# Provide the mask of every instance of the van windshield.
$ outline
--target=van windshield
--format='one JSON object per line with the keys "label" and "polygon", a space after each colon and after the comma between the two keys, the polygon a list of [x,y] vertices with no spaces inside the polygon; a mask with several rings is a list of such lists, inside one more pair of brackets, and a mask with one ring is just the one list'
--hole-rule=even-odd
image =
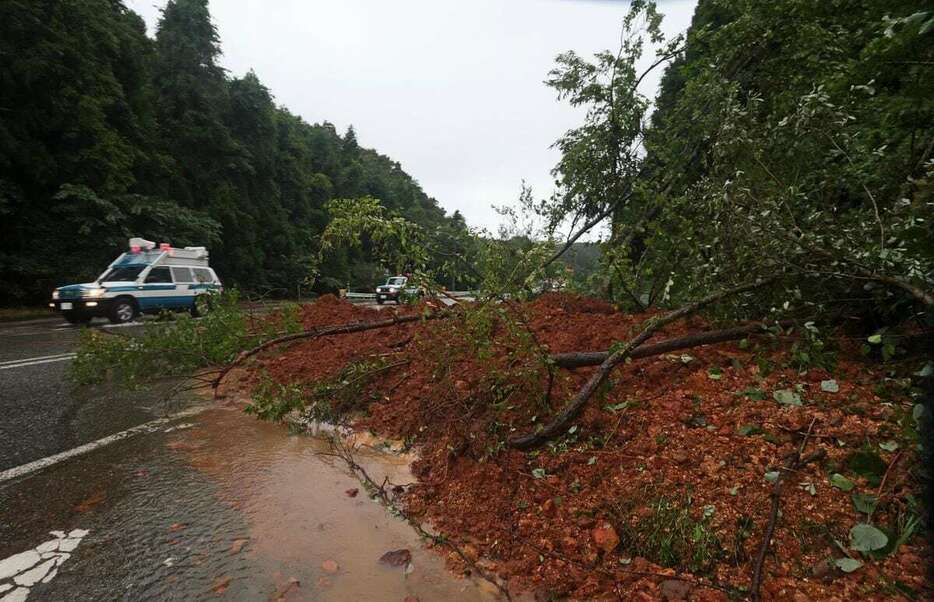
{"label": "van windshield", "polygon": [[126,266],[124,267],[116,267],[111,269],[98,279],[99,282],[112,281],[135,281],[141,272],[146,266]]}
{"label": "van windshield", "polygon": [[402,277],[394,277],[387,280],[387,285],[394,286],[400,286],[405,284],[406,279]]}

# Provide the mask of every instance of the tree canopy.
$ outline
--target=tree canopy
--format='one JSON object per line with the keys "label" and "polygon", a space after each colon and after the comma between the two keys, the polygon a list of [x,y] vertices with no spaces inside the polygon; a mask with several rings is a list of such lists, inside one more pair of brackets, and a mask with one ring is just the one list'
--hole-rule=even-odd
{"label": "tree canopy", "polygon": [[[170,0],[164,8],[154,39],[147,37],[143,20],[118,0],[10,1],[0,5],[0,304],[25,303],[43,299],[55,285],[94,277],[124,248],[127,236],[140,235],[178,245],[207,245],[212,252],[212,263],[226,283],[250,290],[295,288],[306,276],[329,217],[325,205],[332,199],[372,196],[380,199],[387,209],[424,227],[466,230],[461,216],[449,217],[394,160],[359,145],[352,126],[343,136],[329,123],[309,124],[279,105],[254,72],[233,78],[217,62],[221,46],[205,0]],[[331,254],[320,288],[355,281],[364,286],[381,273],[363,248]]]}

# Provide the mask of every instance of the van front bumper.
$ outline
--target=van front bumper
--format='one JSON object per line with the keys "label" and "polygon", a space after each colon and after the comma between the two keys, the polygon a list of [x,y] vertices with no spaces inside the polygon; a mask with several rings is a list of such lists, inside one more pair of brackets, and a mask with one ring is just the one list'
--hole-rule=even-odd
{"label": "van front bumper", "polygon": [[59,299],[50,301],[49,306],[51,310],[65,312],[74,312],[92,316],[106,316],[110,307],[111,299]]}

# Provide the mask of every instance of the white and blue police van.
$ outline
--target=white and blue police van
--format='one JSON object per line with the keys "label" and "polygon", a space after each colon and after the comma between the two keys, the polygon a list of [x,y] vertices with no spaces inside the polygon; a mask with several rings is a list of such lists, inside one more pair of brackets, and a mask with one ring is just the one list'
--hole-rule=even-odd
{"label": "white and blue police van", "polygon": [[196,316],[207,310],[210,294],[222,291],[222,283],[208,264],[209,254],[205,247],[172,248],[167,242],[159,244],[140,238],[130,238],[129,251],[122,254],[93,282],[59,287],[53,291],[50,308],[60,311],[67,321],[76,324],[88,323],[93,317],[108,317],[113,324],[133,321],[140,314],[167,311],[189,311]]}

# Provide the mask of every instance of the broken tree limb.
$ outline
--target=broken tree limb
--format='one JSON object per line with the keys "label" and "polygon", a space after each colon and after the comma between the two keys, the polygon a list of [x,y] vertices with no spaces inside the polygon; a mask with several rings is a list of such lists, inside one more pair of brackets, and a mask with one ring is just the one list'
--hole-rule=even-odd
{"label": "broken tree limb", "polygon": [[454,314],[449,311],[442,311],[429,314],[417,314],[401,316],[395,316],[387,319],[369,322],[360,322],[316,328],[297,333],[281,336],[264,342],[248,350],[243,351],[221,369],[212,383],[212,389],[215,395],[220,384],[226,375],[234,368],[250,357],[274,346],[302,339],[326,337],[390,327],[406,323],[443,318]]}
{"label": "broken tree limb", "polygon": [[770,497],[771,504],[769,519],[763,541],[759,549],[753,568],[750,590],[752,602],[757,602],[760,598],[759,592],[763,576],[764,561],[777,524],[779,512],[782,487],[786,474],[796,470],[812,462],[823,459],[826,454],[823,449],[819,449],[806,457],[801,456],[812,434],[814,425],[816,421],[816,416],[811,422],[799,448],[788,456],[774,483]]}
{"label": "broken tree limb", "polygon": [[[698,333],[660,341],[656,343],[640,345],[629,356],[630,360],[655,356],[679,350],[734,340],[742,339],[750,335],[767,333],[771,327],[777,325],[783,327],[791,326],[794,322],[785,321],[775,324],[769,324],[761,322],[732,328]],[[558,367],[569,369],[600,365],[609,357],[610,351],[597,351],[595,352],[575,352],[552,354],[549,359]]]}
{"label": "broken tree limb", "polygon": [[618,349],[609,354],[590,378],[565,407],[551,422],[539,431],[510,439],[507,443],[511,447],[519,449],[532,449],[566,431],[570,422],[576,418],[587,402],[618,364],[630,357],[633,352],[656,332],[666,325],[686,317],[715,302],[731,296],[758,288],[775,279],[771,278],[742,285],[713,293],[697,301],[663,315],[654,317],[646,321],[643,330],[634,338]]}

